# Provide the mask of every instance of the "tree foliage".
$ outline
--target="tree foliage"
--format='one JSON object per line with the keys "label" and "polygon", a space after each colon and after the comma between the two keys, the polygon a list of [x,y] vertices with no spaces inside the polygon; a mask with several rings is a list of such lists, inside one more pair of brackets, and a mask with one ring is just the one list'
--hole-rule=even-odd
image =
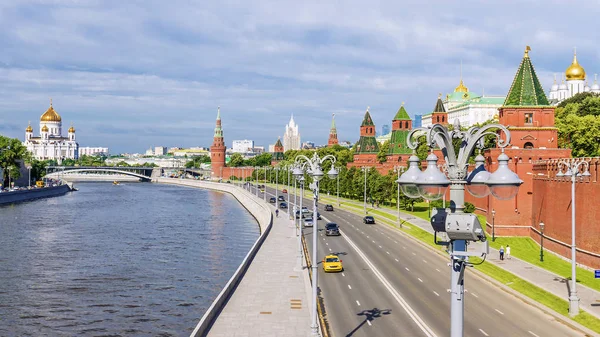
{"label": "tree foliage", "polygon": [[3,182],[7,183],[9,173],[11,178],[18,178],[21,176],[20,171],[22,161],[31,161],[31,155],[27,150],[27,149],[19,139],[15,138],[11,138],[0,135],[0,166],[3,170],[3,177],[2,175]]}
{"label": "tree foliage", "polygon": [[389,151],[390,144],[389,140],[387,140],[379,147],[379,151],[377,155],[377,160],[379,163],[383,163],[387,160],[387,156]]}
{"label": "tree foliage", "polygon": [[558,146],[561,148],[571,148],[573,157],[592,157],[600,155],[600,96],[590,93],[578,94],[562,102],[556,110],[555,115],[555,124],[558,129]]}
{"label": "tree foliage", "polygon": [[188,168],[200,168],[202,164],[206,164],[211,162],[210,156],[206,155],[201,155],[197,156],[194,156],[190,161],[186,162],[185,167]]}

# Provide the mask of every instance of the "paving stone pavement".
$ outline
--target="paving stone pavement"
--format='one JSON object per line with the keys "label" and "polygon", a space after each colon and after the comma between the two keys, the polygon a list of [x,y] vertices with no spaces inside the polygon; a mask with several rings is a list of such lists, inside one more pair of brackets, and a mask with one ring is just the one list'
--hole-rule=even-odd
{"label": "paving stone pavement", "polygon": [[[310,335],[310,305],[309,301],[310,283],[306,269],[302,270],[296,270],[297,239],[293,222],[289,220],[286,213],[280,211],[279,217],[274,217],[273,227],[258,252],[240,283],[207,335],[211,337],[266,336],[297,337]],[[275,208],[271,206],[272,211],[275,212]]]}
{"label": "paving stone pavement", "polygon": [[[486,260],[551,293],[563,299],[568,301],[569,293],[568,281],[563,277],[519,259],[511,255],[511,259],[499,260],[499,251],[490,247],[490,253]],[[600,319],[600,292],[577,283],[577,292],[580,299],[580,308]],[[418,227],[431,233],[433,233],[430,223],[409,213],[400,212],[400,216],[401,220],[405,220]],[[341,200],[342,204],[351,204],[358,205],[362,207],[363,203],[353,201],[345,199]],[[376,210],[396,215],[398,211],[385,208],[377,208]],[[367,210],[374,210],[368,206]],[[328,202],[335,202],[333,199]]]}

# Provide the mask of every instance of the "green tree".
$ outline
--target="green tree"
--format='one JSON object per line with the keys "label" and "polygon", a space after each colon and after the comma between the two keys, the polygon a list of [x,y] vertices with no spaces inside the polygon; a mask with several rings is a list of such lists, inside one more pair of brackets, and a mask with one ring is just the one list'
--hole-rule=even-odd
{"label": "green tree", "polygon": [[8,183],[8,175],[10,174],[11,178],[18,178],[21,176],[20,171],[22,161],[31,161],[31,156],[27,149],[19,139],[6,137],[0,135],[0,166],[3,170],[3,179],[4,183]]}
{"label": "green tree", "polygon": [[236,167],[243,166],[244,160],[243,156],[239,153],[236,153],[232,154],[228,163],[228,166],[231,167]]}
{"label": "green tree", "polygon": [[571,98],[571,103],[562,104],[556,109],[555,116],[555,124],[558,129],[558,146],[562,148],[571,148],[573,157],[591,157],[600,155],[600,98],[596,95],[585,95],[579,94]]}
{"label": "green tree", "polygon": [[386,140],[383,144],[383,145],[379,147],[379,151],[377,155],[377,160],[379,163],[383,163],[387,160],[387,156],[389,151],[389,145],[390,147],[389,140]]}

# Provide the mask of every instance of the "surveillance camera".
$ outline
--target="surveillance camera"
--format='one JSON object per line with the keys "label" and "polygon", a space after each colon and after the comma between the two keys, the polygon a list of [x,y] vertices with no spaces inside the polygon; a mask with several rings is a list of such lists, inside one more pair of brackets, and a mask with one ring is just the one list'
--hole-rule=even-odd
{"label": "surveillance camera", "polygon": [[450,213],[446,215],[445,230],[450,240],[485,241],[486,237],[482,227],[476,215],[468,213]]}

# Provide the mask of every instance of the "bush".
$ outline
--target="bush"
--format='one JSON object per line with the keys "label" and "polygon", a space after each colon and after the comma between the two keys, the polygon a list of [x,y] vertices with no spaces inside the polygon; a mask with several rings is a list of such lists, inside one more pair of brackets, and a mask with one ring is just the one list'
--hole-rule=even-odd
{"label": "bush", "polygon": [[476,208],[475,207],[472,203],[466,202],[465,201],[464,208],[464,212],[467,213],[472,213],[474,212]]}

